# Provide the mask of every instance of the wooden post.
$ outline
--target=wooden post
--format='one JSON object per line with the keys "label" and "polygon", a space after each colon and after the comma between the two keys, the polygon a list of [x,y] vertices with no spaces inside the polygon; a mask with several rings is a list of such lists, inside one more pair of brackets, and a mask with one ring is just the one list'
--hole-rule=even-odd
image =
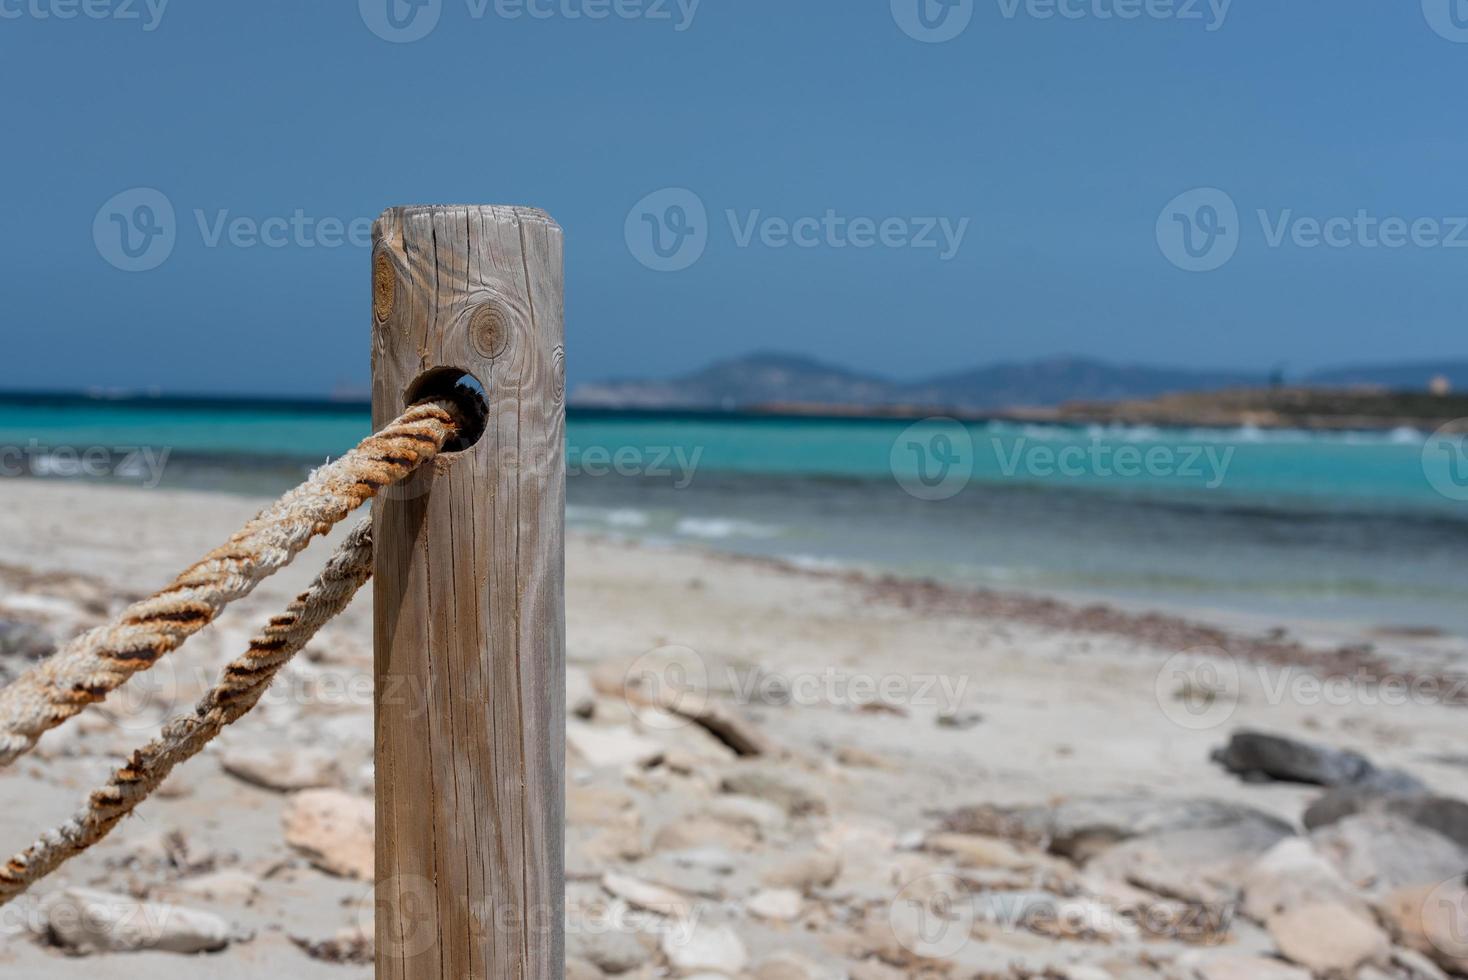
{"label": "wooden post", "polygon": [[390,208],[373,227],[373,416],[376,427],[390,421],[416,396],[456,371],[473,375],[484,386],[487,414],[484,435],[472,448],[439,457],[428,471],[375,501],[376,839],[376,976],[396,980],[561,979],[564,972],[564,379],[562,233],[542,211],[509,207],[437,206]]}

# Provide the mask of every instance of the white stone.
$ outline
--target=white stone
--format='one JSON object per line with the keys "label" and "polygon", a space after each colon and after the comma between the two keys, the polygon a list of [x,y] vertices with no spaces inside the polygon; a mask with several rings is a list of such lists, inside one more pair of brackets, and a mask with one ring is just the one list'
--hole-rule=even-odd
{"label": "white stone", "polygon": [[47,896],[41,907],[48,935],[57,944],[76,954],[148,951],[194,954],[222,950],[230,943],[231,929],[223,919],[210,913],[167,904],[142,903],[130,897],[81,888],[72,888]]}
{"label": "white stone", "polygon": [[688,976],[703,971],[713,971],[728,976],[734,976],[744,969],[748,961],[748,954],[743,942],[730,927],[723,925],[711,925],[700,922],[689,932],[671,930],[662,937],[662,950],[669,962],[681,976]]}
{"label": "white stone", "polygon": [[747,908],[750,913],[760,918],[777,921],[792,921],[800,917],[803,905],[802,893],[793,889],[767,889],[754,894],[747,903]]}

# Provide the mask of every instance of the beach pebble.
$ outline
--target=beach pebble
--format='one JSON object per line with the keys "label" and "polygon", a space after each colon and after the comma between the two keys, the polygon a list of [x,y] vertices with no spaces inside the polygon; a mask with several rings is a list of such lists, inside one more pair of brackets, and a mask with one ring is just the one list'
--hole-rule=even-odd
{"label": "beach pebble", "polygon": [[938,727],[952,730],[963,731],[971,730],[983,723],[985,717],[982,713],[974,711],[944,712],[936,717],[935,722]]}
{"label": "beach pebble", "polygon": [[1366,963],[1386,963],[1391,945],[1389,939],[1372,918],[1342,903],[1321,902],[1288,909],[1271,917],[1267,924],[1268,931],[1285,958],[1317,973],[1350,974]]}
{"label": "beach pebble", "polygon": [[624,790],[607,787],[580,786],[572,784],[566,789],[567,822],[572,825],[584,826],[615,827],[636,826],[641,825],[634,798]]}
{"label": "beach pebble", "polygon": [[574,665],[567,665],[567,686],[566,705],[568,714],[584,719],[591,717],[595,709],[596,693],[589,675],[585,669]]}
{"label": "beach pebble", "polygon": [[48,896],[40,905],[47,939],[71,953],[79,955],[102,953],[153,951],[189,954],[217,951],[226,947],[231,939],[231,929],[224,920],[213,914],[173,905],[142,903],[130,897],[81,888],[71,888]]}
{"label": "beach pebble", "polygon": [[569,951],[606,974],[619,975],[637,969],[651,959],[652,953],[634,933],[620,930],[599,929],[573,930],[568,933],[567,939]]}
{"label": "beach pebble", "polygon": [[793,816],[812,813],[825,813],[827,808],[825,800],[811,788],[811,780],[800,780],[787,767],[747,762],[724,776],[720,786],[725,793],[754,797],[774,803],[784,808],[787,813]]}
{"label": "beach pebble", "polygon": [[946,833],[933,835],[924,842],[927,850],[952,856],[961,866],[987,868],[1022,869],[1034,867],[1043,855],[1027,855],[1012,844],[997,838],[979,835]]}
{"label": "beach pebble", "polygon": [[[38,660],[50,655],[57,648],[54,639],[46,629],[33,623],[0,619],[0,657],[13,658],[19,661],[31,661]],[[25,664],[16,664],[17,671]]]}
{"label": "beach pebble", "polygon": [[714,925],[701,921],[693,924],[691,930],[684,932],[672,930],[664,934],[661,944],[662,951],[671,966],[682,976],[695,975],[702,971],[710,971],[727,976],[735,976],[747,966],[748,955],[745,945],[733,929],[725,925]]}
{"label": "beach pebble", "polygon": [[1245,805],[1205,798],[1155,798],[1139,795],[1116,796],[1077,797],[1051,805],[998,808],[990,806],[971,807],[952,812],[943,823],[948,830],[1048,842],[1049,852],[1083,863],[1115,845],[1139,837],[1178,831],[1245,823],[1259,826],[1262,837],[1271,832],[1279,839],[1295,832],[1288,822]]}
{"label": "beach pebble", "polygon": [[169,901],[196,901],[246,904],[252,901],[259,893],[261,882],[258,876],[238,868],[229,868],[173,882],[152,890],[149,897]]}
{"label": "beach pebble", "polygon": [[637,733],[626,727],[592,727],[574,720],[567,724],[567,739],[569,748],[588,765],[594,768],[617,768],[648,765],[663,754],[662,744],[651,738]]}
{"label": "beach pebble", "polygon": [[220,763],[223,769],[231,775],[251,785],[282,792],[330,786],[340,781],[341,775],[334,756],[324,750],[309,748],[268,747],[253,745],[240,745],[228,748],[220,754]]}
{"label": "beach pebble", "polygon": [[715,819],[746,828],[764,837],[783,828],[787,820],[785,810],[782,806],[756,797],[737,795],[723,795],[712,800],[706,809],[707,814]]}
{"label": "beach pebble", "polygon": [[775,888],[788,888],[807,894],[832,884],[841,873],[842,863],[837,855],[825,851],[813,850],[800,854],[783,856],[770,866],[761,877],[762,884]]}
{"label": "beach pebble", "polygon": [[759,918],[775,921],[792,921],[800,917],[803,901],[800,891],[792,889],[765,889],[752,896],[746,904],[747,911]]}
{"label": "beach pebble", "polygon": [[727,850],[714,846],[690,848],[686,850],[669,852],[664,855],[665,859],[682,868],[701,870],[723,875],[731,874],[738,866],[738,860],[734,854]]}
{"label": "beach pebble", "polygon": [[1453,840],[1461,848],[1468,849],[1468,801],[1436,795],[1385,796],[1352,788],[1328,792],[1309,807],[1304,816],[1305,827],[1314,830],[1364,812],[1384,812],[1403,817],[1420,826]]}
{"label": "beach pebble", "polygon": [[601,885],[608,894],[623,900],[632,907],[671,917],[683,917],[691,913],[692,903],[688,896],[676,890],[628,875],[608,872],[601,878]]}
{"label": "beach pebble", "polygon": [[329,789],[305,790],[293,796],[284,811],[282,819],[286,841],[318,868],[331,874],[371,881],[375,868],[374,831],[374,805],[372,800]]}
{"label": "beach pebble", "polygon": [[1244,819],[1233,822],[1157,833],[1128,840],[1102,853],[1086,865],[1088,871],[1111,879],[1127,881],[1146,889],[1186,901],[1208,904],[1232,902],[1237,898],[1238,883],[1258,857],[1294,833],[1274,820]]}
{"label": "beach pebble", "polygon": [[1179,975],[1200,980],[1311,980],[1311,975],[1308,971],[1273,958],[1235,953],[1202,953],[1194,951],[1183,955],[1178,962],[1179,966],[1188,971]]}
{"label": "beach pebble", "polygon": [[1331,862],[1315,850],[1308,838],[1291,838],[1280,842],[1255,861],[1242,881],[1244,913],[1257,922],[1267,922],[1275,915],[1288,909],[1321,902],[1334,902],[1343,904],[1364,915],[1369,913],[1369,908]]}
{"label": "beach pebble", "polygon": [[1468,883],[1460,876],[1436,885],[1426,884],[1398,890],[1390,894],[1380,903],[1379,910],[1400,943],[1425,956],[1447,971],[1468,977]]}
{"label": "beach pebble", "polygon": [[748,851],[753,849],[758,841],[758,835],[746,827],[703,815],[676,819],[663,827],[654,835],[653,848],[659,851],[684,851],[709,847],[714,847],[729,851]]}
{"label": "beach pebble", "polygon": [[584,959],[572,956],[567,959],[565,970],[565,980],[600,980],[604,975],[596,965]]}
{"label": "beach pebble", "polygon": [[1329,859],[1350,883],[1369,897],[1380,898],[1401,888],[1444,881],[1468,867],[1468,852],[1447,838],[1396,814],[1380,811],[1367,811],[1312,832],[1311,837],[1317,850]]}
{"label": "beach pebble", "polygon": [[845,980],[847,974],[835,968],[824,966],[801,954],[789,951],[780,951],[766,958],[751,972],[755,980]]}

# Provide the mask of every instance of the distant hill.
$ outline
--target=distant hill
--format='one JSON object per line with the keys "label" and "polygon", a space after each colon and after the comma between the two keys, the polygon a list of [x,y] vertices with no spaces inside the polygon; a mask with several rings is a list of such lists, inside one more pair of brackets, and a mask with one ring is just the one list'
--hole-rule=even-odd
{"label": "distant hill", "polygon": [[716,363],[691,374],[658,381],[622,380],[578,386],[572,393],[573,405],[655,408],[746,408],[759,405],[893,408],[904,406],[940,406],[957,410],[980,411],[1010,407],[1049,406],[1076,399],[1095,400],[1150,397],[1162,393],[1264,383],[1264,376],[1243,373],[1205,372],[1114,365],[1082,358],[1055,358],[1031,362],[994,365],[907,382],[852,371],[802,356],[773,352],[762,352]]}
{"label": "distant hill", "polygon": [[1198,371],[1112,364],[1086,358],[1060,357],[1029,362],[996,364],[943,375],[901,387],[901,400],[910,404],[939,405],[975,410],[1054,406],[1073,400],[1106,401],[1133,398],[1148,398],[1167,393],[1266,384],[1266,375],[1237,372]]}
{"label": "distant hill", "polygon": [[1308,384],[1335,387],[1368,385],[1399,391],[1425,390],[1435,377],[1445,377],[1455,391],[1468,390],[1468,361],[1442,361],[1383,366],[1355,366],[1316,372],[1305,379]]}
{"label": "distant hill", "polygon": [[694,373],[663,381],[626,380],[582,385],[573,390],[571,400],[574,405],[593,406],[659,408],[736,408],[754,405],[791,402],[824,404],[869,405],[886,404],[895,387],[887,379],[865,375],[796,355],[776,353],[758,353],[741,358],[719,362]]}
{"label": "distant hill", "polygon": [[[1116,364],[1083,357],[1056,357],[1024,362],[993,364],[906,381],[850,370],[801,355],[777,352],[761,352],[718,362],[690,374],[663,380],[622,379],[581,385],[572,391],[572,404],[587,407],[739,409],[758,407],[808,408],[823,407],[851,410],[896,410],[904,408],[941,408],[965,412],[1054,407],[1070,402],[1100,402],[1150,399],[1165,395],[1268,386],[1270,378],[1262,372],[1200,370]],[[1298,385],[1334,387],[1372,386],[1405,391],[1425,391],[1434,377],[1445,376],[1456,390],[1468,390],[1468,360],[1437,364],[1362,366],[1320,372],[1295,380]]]}

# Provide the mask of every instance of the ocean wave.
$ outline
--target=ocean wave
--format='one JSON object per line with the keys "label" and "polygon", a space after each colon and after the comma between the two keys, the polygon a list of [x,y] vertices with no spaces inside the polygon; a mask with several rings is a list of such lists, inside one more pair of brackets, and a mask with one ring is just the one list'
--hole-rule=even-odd
{"label": "ocean wave", "polygon": [[719,517],[708,518],[686,517],[679,520],[675,527],[675,532],[680,535],[708,539],[723,539],[737,537],[768,538],[777,536],[782,532],[781,528],[740,519]]}
{"label": "ocean wave", "polygon": [[569,522],[602,524],[614,527],[633,528],[646,527],[651,523],[651,517],[647,512],[632,508],[604,508],[580,506],[566,506],[566,517]]}
{"label": "ocean wave", "polygon": [[1166,427],[1146,424],[1098,423],[1089,424],[992,422],[984,426],[985,431],[997,437],[1016,437],[1034,441],[1063,442],[1163,443],[1168,444],[1191,443],[1298,445],[1309,444],[1364,445],[1415,445],[1425,442],[1430,433],[1408,426],[1402,426],[1389,430],[1350,430],[1332,431],[1297,428],[1265,428],[1252,424],[1227,427],[1194,426],[1190,427]]}

